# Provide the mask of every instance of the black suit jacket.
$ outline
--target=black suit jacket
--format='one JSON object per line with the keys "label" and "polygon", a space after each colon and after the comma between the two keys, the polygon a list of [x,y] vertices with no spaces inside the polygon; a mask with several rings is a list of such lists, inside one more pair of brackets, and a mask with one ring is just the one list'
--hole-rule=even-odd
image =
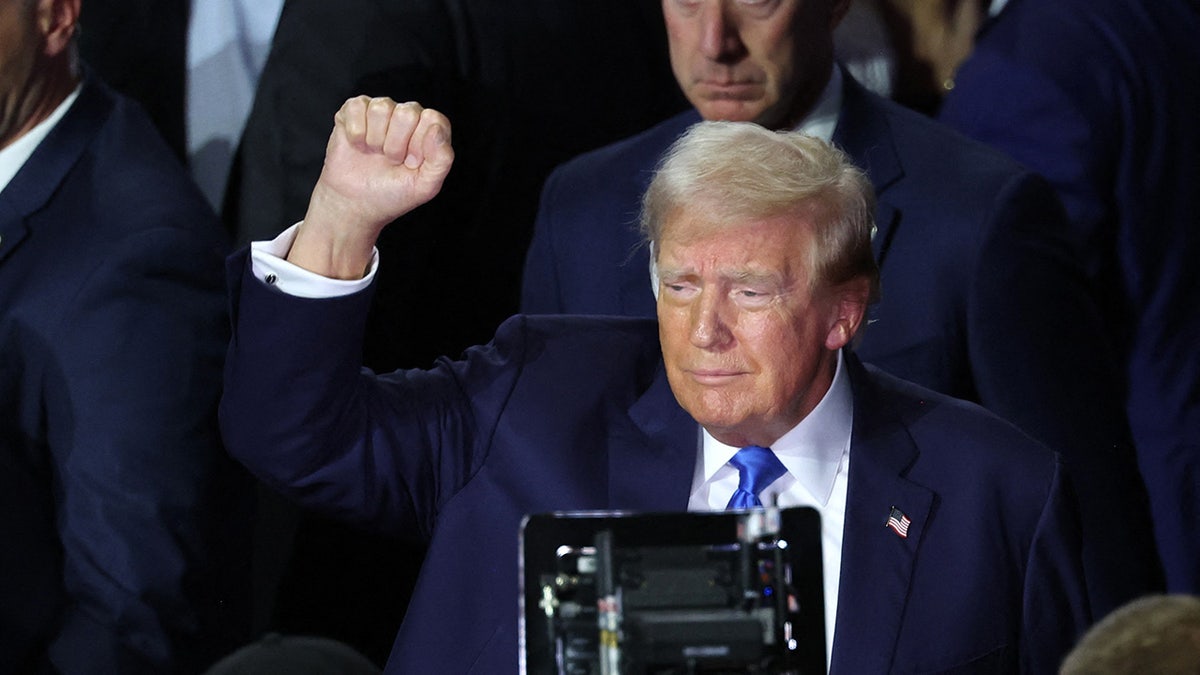
{"label": "black suit jacket", "polygon": [[0,194],[0,673],[132,673],[195,672],[248,637],[249,480],[223,453],[215,418],[227,326],[220,266],[226,244],[218,221],[138,106],[94,81],[86,81],[77,100]]}

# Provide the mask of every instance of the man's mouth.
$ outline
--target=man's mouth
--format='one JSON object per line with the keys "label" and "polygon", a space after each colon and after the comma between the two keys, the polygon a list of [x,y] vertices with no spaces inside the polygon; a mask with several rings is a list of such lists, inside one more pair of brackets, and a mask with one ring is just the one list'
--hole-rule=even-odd
{"label": "man's mouth", "polygon": [[732,81],[702,80],[698,83],[702,92],[706,98],[715,99],[744,100],[755,98],[761,91],[761,86],[758,82],[746,81]]}

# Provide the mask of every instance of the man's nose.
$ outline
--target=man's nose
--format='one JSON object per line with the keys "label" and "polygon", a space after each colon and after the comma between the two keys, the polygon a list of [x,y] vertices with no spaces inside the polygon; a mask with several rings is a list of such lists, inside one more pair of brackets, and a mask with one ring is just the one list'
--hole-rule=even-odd
{"label": "man's nose", "polygon": [[740,24],[736,11],[729,0],[712,0],[704,3],[698,19],[701,33],[700,48],[703,55],[710,60],[726,63],[736,61],[745,55],[745,46],[740,37]]}
{"label": "man's nose", "polygon": [[690,338],[693,345],[699,348],[709,350],[720,350],[727,346],[732,341],[732,334],[725,316],[726,307],[718,293],[705,289],[692,307],[690,333]]}

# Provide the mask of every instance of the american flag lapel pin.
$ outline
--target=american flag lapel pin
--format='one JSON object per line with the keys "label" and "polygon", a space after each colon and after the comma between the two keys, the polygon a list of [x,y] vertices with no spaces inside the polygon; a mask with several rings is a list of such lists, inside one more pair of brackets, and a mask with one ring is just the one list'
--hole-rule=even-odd
{"label": "american flag lapel pin", "polygon": [[885,525],[902,538],[907,538],[908,534],[908,529],[911,523],[911,521],[904,513],[894,506],[892,506],[886,521]]}

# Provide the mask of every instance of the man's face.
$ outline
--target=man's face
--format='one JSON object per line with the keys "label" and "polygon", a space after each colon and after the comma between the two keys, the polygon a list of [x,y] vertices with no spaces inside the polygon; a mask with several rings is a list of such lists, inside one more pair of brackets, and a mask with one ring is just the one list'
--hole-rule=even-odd
{"label": "man's face", "polygon": [[811,234],[805,217],[793,214],[723,226],[701,208],[690,208],[667,219],[657,246],[659,283],[658,314],[661,346],[669,382],[680,405],[719,440],[730,445],[770,445],[812,411],[831,384],[837,349],[848,342],[857,323],[847,326],[841,319],[847,307],[838,294],[819,285],[811,289],[808,250]]}
{"label": "man's face", "polygon": [[841,0],[663,0],[672,69],[683,92],[705,120],[753,121],[769,128],[780,128],[797,123],[816,100],[827,81],[833,62],[832,33],[846,6]]}

